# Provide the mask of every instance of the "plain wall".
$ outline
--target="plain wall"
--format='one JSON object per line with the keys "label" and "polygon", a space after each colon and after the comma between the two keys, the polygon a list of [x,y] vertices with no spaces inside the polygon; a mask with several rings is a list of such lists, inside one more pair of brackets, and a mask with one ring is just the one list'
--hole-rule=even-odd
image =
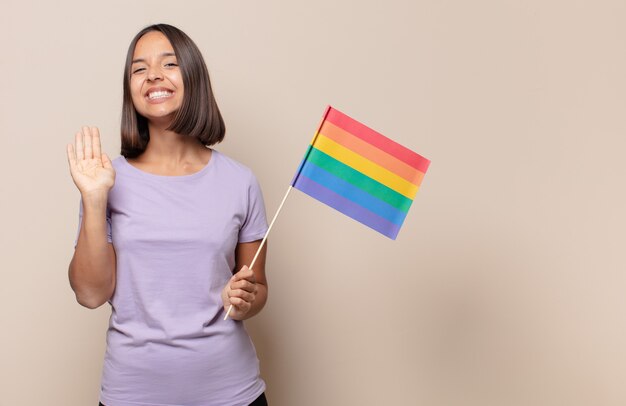
{"label": "plain wall", "polygon": [[64,148],[82,124],[99,126],[105,151],[113,158],[119,155],[122,70],[127,47],[134,34],[149,23],[168,22],[186,31],[202,49],[227,127],[226,141],[215,147],[252,168],[262,184],[269,218],[275,211],[328,103],[433,161],[396,242],[390,240],[297,191],[292,193],[270,236],[268,264],[269,302],[263,313],[246,323],[257,347],[272,406],[393,405],[465,406],[626,405],[626,292],[624,153],[626,146],[626,3],[622,0],[331,1],[84,1],[38,2],[3,0],[0,21],[0,90],[2,254],[0,293],[0,405],[96,405],[110,306],[90,311],[77,304],[66,277],[78,224],[79,194],[70,177]]}

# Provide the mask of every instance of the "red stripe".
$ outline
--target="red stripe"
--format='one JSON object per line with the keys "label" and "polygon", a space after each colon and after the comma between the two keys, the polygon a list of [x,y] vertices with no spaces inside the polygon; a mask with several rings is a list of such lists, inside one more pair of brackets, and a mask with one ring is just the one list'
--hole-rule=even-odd
{"label": "red stripe", "polygon": [[334,108],[329,106],[330,110],[326,112],[326,120],[350,133],[366,142],[391,155],[420,171],[425,174],[431,161],[379,133],[361,123],[342,113]]}

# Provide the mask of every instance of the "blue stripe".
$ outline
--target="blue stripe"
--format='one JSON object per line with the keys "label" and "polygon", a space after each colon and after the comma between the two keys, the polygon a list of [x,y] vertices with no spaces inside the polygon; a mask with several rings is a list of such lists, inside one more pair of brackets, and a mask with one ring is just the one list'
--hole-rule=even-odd
{"label": "blue stripe", "polygon": [[401,227],[393,223],[368,210],[362,206],[334,192],[312,180],[301,173],[293,187],[298,189],[319,201],[324,203],[329,206],[390,238],[395,240]]}
{"label": "blue stripe", "polygon": [[373,196],[359,188],[351,184],[321,168],[309,161],[303,165],[301,174],[334,192],[346,198],[400,227],[403,223],[407,213],[401,211],[387,203]]}

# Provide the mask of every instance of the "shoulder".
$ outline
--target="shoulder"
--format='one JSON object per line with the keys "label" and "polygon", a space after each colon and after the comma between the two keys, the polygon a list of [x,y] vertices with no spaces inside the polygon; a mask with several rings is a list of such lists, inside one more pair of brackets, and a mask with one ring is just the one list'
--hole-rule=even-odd
{"label": "shoulder", "polygon": [[213,150],[213,154],[211,158],[215,160],[214,164],[218,167],[220,171],[227,173],[230,178],[234,181],[256,182],[256,178],[252,170],[247,166],[217,150]]}
{"label": "shoulder", "polygon": [[115,170],[117,170],[123,165],[125,161],[124,160],[125,158],[121,155],[111,160],[112,166],[113,166]]}

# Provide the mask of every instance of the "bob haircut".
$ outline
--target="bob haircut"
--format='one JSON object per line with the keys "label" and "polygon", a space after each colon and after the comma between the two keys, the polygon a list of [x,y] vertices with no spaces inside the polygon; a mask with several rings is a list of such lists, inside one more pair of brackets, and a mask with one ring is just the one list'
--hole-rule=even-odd
{"label": "bob haircut", "polygon": [[131,66],[136,45],[140,38],[149,32],[156,31],[161,32],[170,42],[174,50],[181,73],[184,89],[183,102],[168,130],[195,138],[205,146],[210,146],[222,141],[225,133],[225,127],[224,122],[214,97],[207,68],[201,53],[193,41],[182,30],[167,24],[155,24],[142,29],[133,39],[128,49],[124,71],[123,90],[123,100],[121,126],[121,155],[127,158],[134,158],[144,152],[150,139],[148,127],[148,120],[137,112],[132,100],[130,88]]}

